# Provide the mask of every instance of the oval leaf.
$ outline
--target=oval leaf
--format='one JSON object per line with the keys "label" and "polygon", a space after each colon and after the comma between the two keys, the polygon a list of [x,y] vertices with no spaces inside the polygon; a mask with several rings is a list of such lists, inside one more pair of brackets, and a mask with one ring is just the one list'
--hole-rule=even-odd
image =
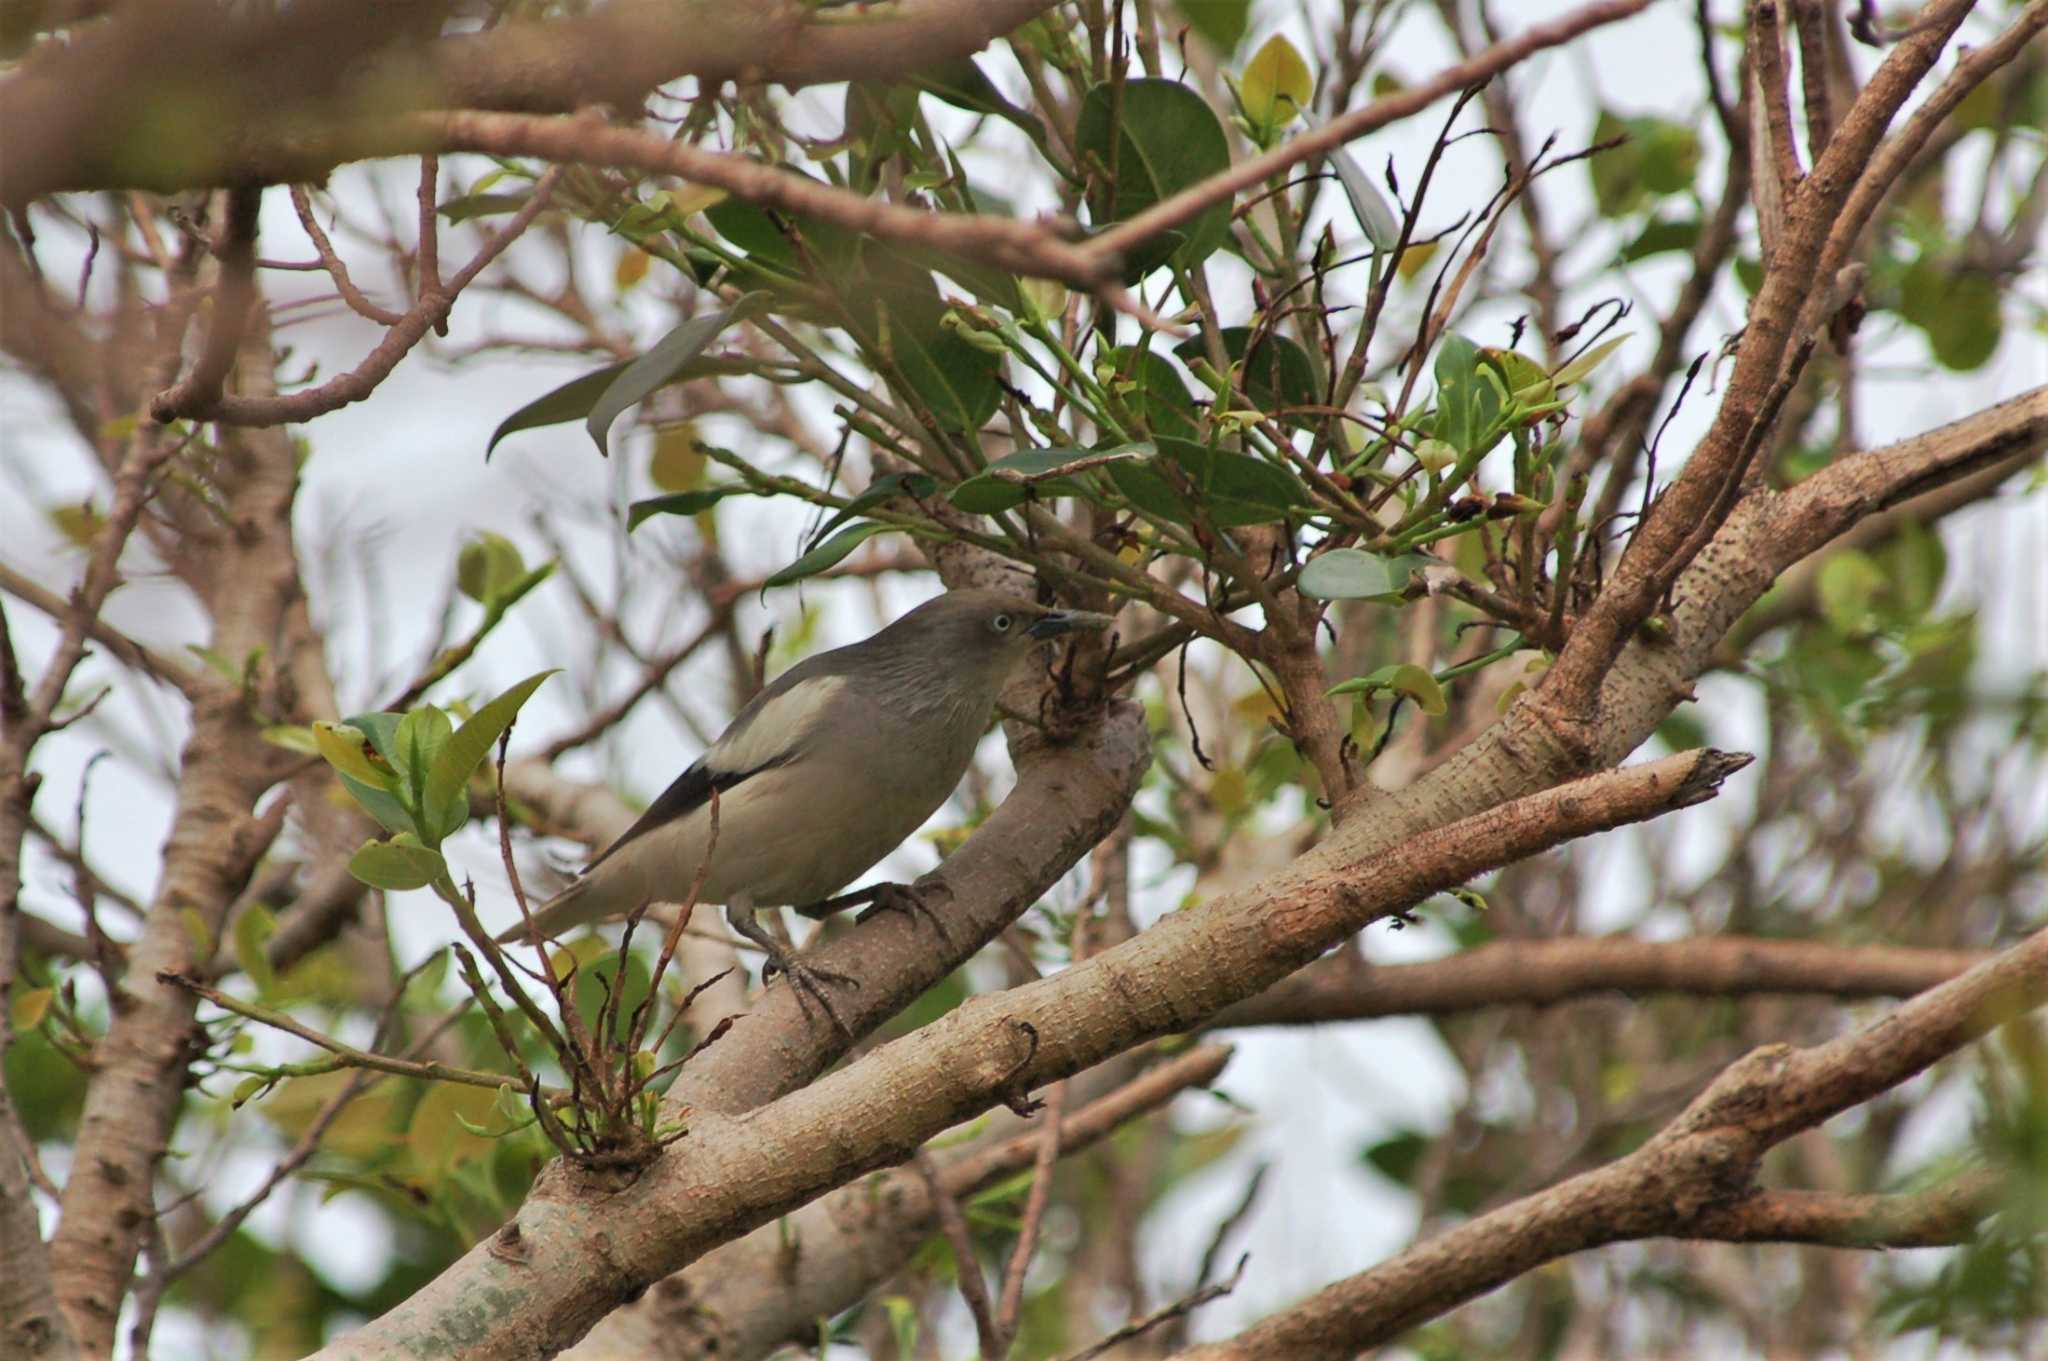
{"label": "oval leaf", "polygon": [[360,848],[349,862],[350,873],[360,881],[374,888],[399,891],[425,887],[446,872],[446,863],[439,852],[423,845],[394,841],[371,841]]}
{"label": "oval leaf", "polygon": [[1438,717],[1447,711],[1447,704],[1440,684],[1428,670],[1414,664],[1393,664],[1341,683],[1327,692],[1331,696],[1356,693],[1369,694],[1379,691],[1390,691],[1415,701],[1425,714]]}
{"label": "oval leaf", "polygon": [[1100,451],[1069,447],[1024,450],[989,463],[983,472],[955,486],[947,497],[958,509],[976,514],[991,514],[1010,509],[1029,498],[1084,495],[1087,488],[1072,479],[1077,474],[1118,461],[1142,457],[1145,451],[1142,446],[1128,445]]}
{"label": "oval leaf", "polygon": [[693,516],[707,510],[727,497],[740,494],[756,494],[748,486],[733,484],[659,496],[630,503],[628,515],[629,533],[650,518],[661,515]]}
{"label": "oval leaf", "polygon": [[836,565],[867,539],[897,527],[880,522],[864,521],[846,527],[768,578],[763,588],[784,585],[814,575]]}
{"label": "oval leaf", "polygon": [[428,820],[432,840],[439,841],[460,827],[467,816],[467,789],[471,777],[530,696],[555,671],[551,668],[524,679],[481,707],[446,740],[427,771],[422,802],[422,816]]}
{"label": "oval leaf", "polygon": [[[1096,227],[1129,219],[1175,193],[1228,168],[1229,150],[1224,130],[1206,99],[1175,80],[1140,79],[1124,82],[1120,93],[1107,84],[1092,87],[1084,98],[1076,124],[1075,142],[1084,161],[1091,159],[1108,172],[1092,205]],[[1178,230],[1166,232],[1132,249],[1127,259],[1127,283],[1175,258],[1183,265],[1197,264],[1228,241],[1232,204],[1228,200],[1214,205]]]}
{"label": "oval leaf", "polygon": [[314,739],[320,755],[337,771],[373,788],[388,789],[396,786],[394,773],[375,764],[364,749],[368,734],[355,726],[316,721],[312,726]]}
{"label": "oval leaf", "polygon": [[1356,548],[1336,548],[1313,558],[1303,568],[1297,580],[1297,588],[1302,594],[1321,599],[1348,599],[1371,598],[1397,591],[1402,583],[1396,580],[1389,560]]}
{"label": "oval leaf", "polygon": [[1239,98],[1247,118],[1270,139],[1271,135],[1292,122],[1306,109],[1314,90],[1314,79],[1305,61],[1284,34],[1275,33],[1265,42],[1244,69],[1239,84]]}
{"label": "oval leaf", "polygon": [[[1304,424],[1319,423],[1321,416],[1298,409],[1322,404],[1325,397],[1317,381],[1314,364],[1305,350],[1292,339],[1270,332],[1258,333],[1250,326],[1224,328],[1220,336],[1226,354],[1238,371],[1237,386],[1263,412]],[[1196,336],[1176,347],[1176,355],[1191,364],[1208,356],[1204,339]]]}
{"label": "oval leaf", "polygon": [[499,424],[487,445],[486,460],[506,436],[525,430],[568,422],[585,416],[596,401],[629,365],[629,361],[612,364],[585,374],[562,385],[518,409]]}
{"label": "oval leaf", "polygon": [[608,431],[618,416],[660,388],[687,376],[687,368],[731,325],[760,310],[770,297],[765,291],[745,294],[729,307],[690,319],[672,330],[650,350],[628,364],[595,400],[586,418],[586,427],[601,455],[608,454]]}

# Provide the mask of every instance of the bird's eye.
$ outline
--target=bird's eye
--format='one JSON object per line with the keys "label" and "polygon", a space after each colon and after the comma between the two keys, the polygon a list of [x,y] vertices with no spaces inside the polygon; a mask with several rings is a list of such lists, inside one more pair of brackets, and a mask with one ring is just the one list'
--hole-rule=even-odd
{"label": "bird's eye", "polygon": [[1013,625],[1013,617],[1007,613],[999,613],[990,620],[990,627],[998,634],[1004,634],[1010,631]]}

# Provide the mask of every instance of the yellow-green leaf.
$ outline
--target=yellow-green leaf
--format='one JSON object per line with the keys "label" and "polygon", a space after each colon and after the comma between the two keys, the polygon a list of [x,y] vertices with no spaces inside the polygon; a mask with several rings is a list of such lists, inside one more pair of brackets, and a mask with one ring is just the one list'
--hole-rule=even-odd
{"label": "yellow-green leaf", "polygon": [[480,531],[465,544],[457,558],[457,584],[463,594],[480,603],[488,604],[525,575],[523,560],[516,546],[503,536],[489,531]]}
{"label": "yellow-green leaf", "polygon": [[663,492],[678,493],[693,491],[702,482],[708,459],[698,438],[695,424],[688,420],[659,425],[649,467],[650,480]]}
{"label": "yellow-green leaf", "polygon": [[375,789],[389,791],[396,787],[395,775],[388,768],[373,761],[367,738],[358,728],[326,721],[316,721],[312,726],[315,742],[320,755],[337,771]]}
{"label": "yellow-green leaf", "polygon": [[413,841],[395,838],[390,841],[371,841],[362,846],[349,861],[349,872],[360,881],[375,888],[398,891],[424,887],[446,872],[445,861],[439,852]]}
{"label": "yellow-green leaf", "polygon": [[1276,33],[1266,41],[1245,68],[1239,83],[1240,100],[1247,116],[1253,124],[1269,133],[1284,127],[1306,109],[1314,89],[1314,78],[1302,56],[1283,34]]}
{"label": "yellow-green leaf", "polygon": [[10,1020],[14,1029],[20,1031],[32,1030],[40,1026],[47,1014],[54,996],[53,989],[46,987],[22,990],[14,994],[10,1009]]}
{"label": "yellow-green leaf", "polygon": [[421,806],[427,815],[437,818],[436,837],[445,837],[456,828],[447,824],[445,814],[458,807],[466,812],[466,791],[471,777],[530,696],[555,670],[550,669],[526,678],[487,703],[457,729],[435,757],[427,775]]}
{"label": "yellow-green leaf", "polygon": [[234,951],[238,963],[247,977],[264,993],[273,991],[277,977],[267,956],[267,946],[276,929],[275,917],[262,903],[255,903],[241,913],[232,929]]}
{"label": "yellow-green leaf", "polygon": [[1627,339],[1628,335],[1618,335],[1610,338],[1591,348],[1577,358],[1558,369],[1552,376],[1552,381],[1559,387],[1583,381]]}

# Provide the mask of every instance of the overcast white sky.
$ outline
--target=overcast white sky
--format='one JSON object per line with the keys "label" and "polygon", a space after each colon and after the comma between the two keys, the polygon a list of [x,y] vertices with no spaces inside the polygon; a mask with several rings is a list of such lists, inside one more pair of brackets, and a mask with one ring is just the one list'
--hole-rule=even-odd
{"label": "overcast white sky", "polygon": [[[644,435],[629,436],[611,463],[600,462],[578,424],[518,435],[486,466],[481,453],[495,423],[519,404],[592,364],[555,358],[496,357],[452,367],[415,355],[369,401],[315,421],[299,528],[309,542],[344,533],[369,561],[382,599],[320,602],[351,621],[335,650],[355,704],[377,691],[349,658],[370,628],[382,634],[384,658],[416,656],[463,536],[491,528],[545,557],[527,522],[536,508],[561,497],[616,506],[644,489]],[[1400,1127],[1436,1128],[1461,1095],[1458,1073],[1425,1023],[1397,1020],[1307,1032],[1245,1034],[1222,1086],[1257,1112],[1239,1146],[1152,1223],[1147,1262],[1162,1297],[1179,1293],[1254,1162],[1275,1163],[1259,1208],[1236,1243],[1253,1261],[1239,1292],[1204,1311],[1199,1333],[1224,1333],[1403,1246],[1415,1224],[1407,1198],[1355,1166],[1360,1148]],[[1669,4],[1517,70],[1516,97],[1569,146],[1587,141],[1596,107],[1690,118],[1697,100],[1696,45],[1686,6]],[[1987,673],[2017,677],[2048,664],[2048,611],[2039,564],[2048,558],[2048,521],[2039,498],[1963,514],[1943,531],[1952,553],[1949,598],[1985,611]],[[97,492],[49,399],[14,373],[0,371],[0,559],[64,590],[81,564],[45,520],[46,507]],[[1864,416],[1873,438],[1899,438],[2048,379],[2048,350],[2038,336],[2013,331],[1995,362],[1977,374],[1871,385]],[[146,897],[170,810],[165,785],[110,762],[91,785],[89,847],[112,881]],[[326,1204],[307,1194],[274,1202],[259,1222],[269,1233],[291,1233],[339,1284],[375,1278],[363,1255],[377,1224],[346,1195]],[[462,674],[465,689],[489,691],[546,665],[578,666],[555,650],[575,609],[558,581],[531,599]],[[578,769],[650,798],[695,752],[657,706],[642,706],[609,763],[581,756]],[[175,588],[143,579],[121,590],[108,611],[115,623],[170,651],[201,640],[201,620]],[[75,730],[39,747],[42,815],[69,827],[80,770],[105,737]],[[331,310],[284,336],[326,374],[351,366],[379,337],[369,322]],[[1617,929],[1638,922],[1643,878],[1625,839],[1609,838],[1572,850],[1595,859],[1604,920]],[[770,570],[793,556],[799,521],[726,502],[738,565]],[[1439,222],[1486,198],[1499,173],[1481,138],[1456,151],[1432,206]],[[1411,185],[1442,108],[1353,147],[1374,178],[1391,155]],[[1752,688],[1717,678],[1701,690],[1719,744],[1739,747],[1756,729]],[[104,713],[131,733],[182,734],[176,709],[123,677]],[[427,895],[393,903],[406,955],[415,958],[449,938],[450,926]],[[504,303],[464,299],[452,319],[450,346],[534,324]],[[1410,77],[1433,71],[1445,55],[1433,23],[1407,22],[1390,47],[1395,68]],[[1874,319],[1862,342],[1908,373],[1926,362],[1918,337]],[[1679,814],[1703,846],[1749,802],[1741,775],[1720,802]],[[1427,927],[1368,938],[1375,959],[1444,951],[1443,934]],[[1583,174],[1567,171],[1541,184],[1559,223],[1586,219]],[[269,196],[264,254],[306,255],[284,196]],[[570,687],[550,684],[521,726],[529,737],[568,725]],[[44,622],[12,601],[7,614],[27,666],[37,667],[52,637]],[[40,857],[31,861],[27,895],[41,909],[69,901],[67,875]],[[1669,260],[1637,267],[1630,284],[1658,312],[1679,275]],[[1139,877],[1147,917],[1173,905],[1188,882],[1157,867]],[[377,175],[394,196],[411,195],[410,168],[342,171],[336,186],[349,195]],[[496,851],[475,840],[457,855],[488,898],[497,882]],[[697,673],[677,683],[695,711],[716,723],[723,687]],[[1647,357],[1651,320],[1640,310],[1610,371],[1623,374]],[[1664,439],[1666,451],[1686,448],[1713,408],[1697,395]],[[1724,295],[1693,343],[1702,349],[1739,324],[1739,298]],[[223,1204],[262,1169],[257,1157],[230,1162],[212,1189]],[[689,601],[678,598],[660,638],[651,613],[642,640],[667,643],[688,626]],[[867,628],[866,611],[826,616],[825,640],[842,642]],[[607,561],[606,531],[593,526],[572,537],[572,552]],[[787,592],[748,609],[754,628],[797,608]],[[305,276],[271,275],[267,285],[278,300],[315,291]],[[1518,26],[1569,8],[1547,0],[1511,7]],[[835,88],[801,96],[826,121],[836,120],[840,96]],[[1208,1122],[1225,1117],[1217,1102],[1190,1099],[1183,1118]],[[896,862],[896,874],[927,867],[930,849],[915,843]],[[651,342],[673,321],[643,306],[639,334]],[[892,583],[890,601],[907,605],[931,585]],[[1479,313],[1469,330],[1513,315],[1502,306]],[[1014,85],[1006,59],[987,59],[992,75]],[[447,173],[466,183],[476,172],[452,162]],[[1247,55],[1275,24],[1255,24]],[[1612,248],[1591,240],[1584,260]]]}

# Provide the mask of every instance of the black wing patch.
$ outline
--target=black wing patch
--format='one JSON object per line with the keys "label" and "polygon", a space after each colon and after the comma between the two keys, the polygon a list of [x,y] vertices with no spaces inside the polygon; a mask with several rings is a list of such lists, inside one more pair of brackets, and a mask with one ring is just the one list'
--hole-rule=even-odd
{"label": "black wing patch", "polygon": [[587,865],[582,872],[586,875],[623,846],[644,834],[687,815],[709,802],[713,790],[723,794],[761,771],[774,768],[775,763],[745,771],[714,771],[700,759],[675,780],[620,837]]}

